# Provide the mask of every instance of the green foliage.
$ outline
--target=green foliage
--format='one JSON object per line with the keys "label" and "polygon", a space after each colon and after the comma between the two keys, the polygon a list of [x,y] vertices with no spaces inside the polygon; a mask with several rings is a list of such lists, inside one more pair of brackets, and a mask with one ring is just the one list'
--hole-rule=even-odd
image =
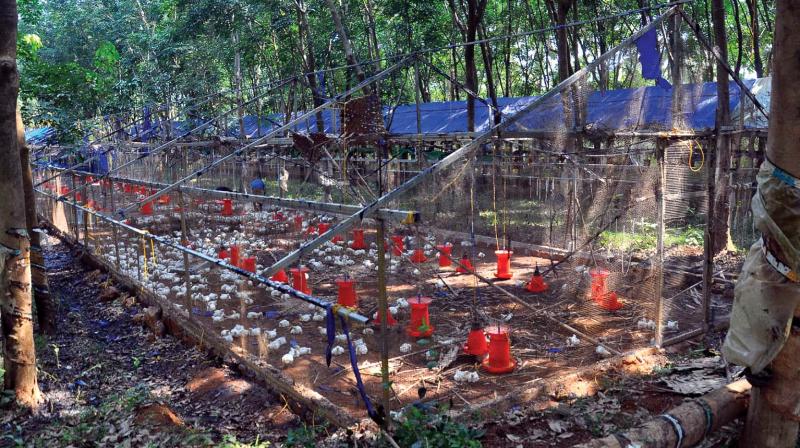
{"label": "green foliage", "polygon": [[[636,233],[611,231],[605,231],[601,233],[598,242],[599,246],[605,248],[618,251],[647,251],[656,249],[657,237],[657,232],[656,225],[652,223],[641,223],[637,224]],[[683,228],[669,229],[665,231],[664,245],[668,247],[671,246],[679,246],[702,247],[704,239],[704,230],[696,226],[688,226]]]}
{"label": "green foliage", "polygon": [[483,433],[468,427],[461,423],[452,420],[442,413],[427,413],[415,407],[409,407],[404,413],[404,420],[394,433],[394,438],[400,446],[416,448],[478,448],[482,446],[481,442],[477,439],[481,437]]}
{"label": "green foliage", "polygon": [[235,436],[229,435],[224,435],[222,441],[217,446],[217,448],[267,448],[272,445],[268,442],[263,442],[259,441],[258,436],[253,443],[249,443],[239,442]]}
{"label": "green foliage", "polygon": [[285,446],[290,447],[315,448],[316,444],[316,441],[323,431],[323,427],[315,425],[308,425],[304,424],[300,427],[291,429],[287,432],[287,437],[285,441]]}

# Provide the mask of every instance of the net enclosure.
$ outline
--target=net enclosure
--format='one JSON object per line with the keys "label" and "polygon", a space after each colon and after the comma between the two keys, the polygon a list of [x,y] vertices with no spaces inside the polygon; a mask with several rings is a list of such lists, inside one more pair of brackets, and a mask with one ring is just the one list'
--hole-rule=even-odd
{"label": "net enclosure", "polygon": [[[542,95],[516,98],[476,98],[473,121],[464,102],[420,102],[414,79],[422,69],[441,75],[441,84],[465,88],[450,78],[437,53],[416,53],[396,59],[313,109],[294,110],[287,99],[302,92],[301,76],[271,85],[252,98],[210,97],[177,112],[172,109],[149,111],[148,126],[109,124],[81,151],[46,146],[36,154],[39,210],[54,227],[85,245],[92,254],[252,365],[285,376],[319,400],[359,417],[388,389],[391,409],[414,402],[419,384],[439,384],[428,399],[455,399],[457,406],[468,406],[613,355],[652,345],[668,345],[702,333],[713,316],[716,267],[703,279],[704,249],[709,243],[709,203],[723,194],[730,205],[726,219],[732,243],[745,247],[755,234],[749,212],[755,169],[763,158],[766,120],[762,102],[769,80],[730,81],[732,121],[722,126],[717,119],[718,85],[701,81],[693,68],[701,58],[713,57],[678,7],[672,7]],[[727,185],[719,192],[709,178],[721,140],[730,148]],[[381,324],[383,297],[388,312]]]}

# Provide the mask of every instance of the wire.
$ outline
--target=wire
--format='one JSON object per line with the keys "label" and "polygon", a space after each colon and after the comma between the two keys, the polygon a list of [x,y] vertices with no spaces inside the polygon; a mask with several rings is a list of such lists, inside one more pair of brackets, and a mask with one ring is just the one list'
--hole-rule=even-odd
{"label": "wire", "polygon": [[[688,166],[691,171],[696,173],[701,171],[704,165],[705,161],[705,156],[702,144],[701,144],[695,140],[690,140],[687,144],[689,148],[688,159]],[[694,167],[693,162],[694,148],[695,144],[697,144],[701,157],[700,165],[696,168]]]}

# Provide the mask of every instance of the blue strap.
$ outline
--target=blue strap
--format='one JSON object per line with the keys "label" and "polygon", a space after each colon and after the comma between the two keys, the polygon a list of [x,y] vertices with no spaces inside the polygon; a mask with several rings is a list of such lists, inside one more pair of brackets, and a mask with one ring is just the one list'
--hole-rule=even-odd
{"label": "blue strap", "polygon": [[332,348],[335,341],[335,318],[333,312],[333,307],[329,304],[326,308],[326,325],[327,345],[325,353],[326,365],[330,368],[332,357]]}
{"label": "blue strap", "polygon": [[369,416],[375,418],[377,415],[365,390],[358,366],[358,364],[355,351],[350,338],[347,322],[344,316],[339,316],[341,321],[342,329],[347,339],[348,346],[351,365],[357,384],[357,388],[361,397],[365,404]]}
{"label": "blue strap", "polygon": [[642,69],[642,75],[644,79],[655,80],[657,85],[666,90],[671,89],[671,84],[665,79],[661,75],[660,53],[658,49],[658,45],[656,29],[654,28],[637,38],[636,43],[639,54],[639,58]]}

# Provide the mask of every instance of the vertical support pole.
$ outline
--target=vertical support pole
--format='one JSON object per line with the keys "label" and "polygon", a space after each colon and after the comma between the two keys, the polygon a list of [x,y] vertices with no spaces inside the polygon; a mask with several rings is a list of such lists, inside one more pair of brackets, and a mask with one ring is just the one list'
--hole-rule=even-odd
{"label": "vertical support pole", "polygon": [[424,156],[421,148],[422,144],[422,132],[421,115],[420,104],[421,98],[419,73],[417,60],[415,60],[413,65],[414,71],[414,82],[415,86],[414,90],[415,94],[416,119],[417,131],[417,143],[415,146],[415,151],[417,159],[418,169],[422,170],[424,166],[423,159]]}
{"label": "vertical support pole", "polygon": [[[120,269],[120,261],[119,244],[117,224],[111,224],[112,232],[112,236],[114,245],[115,255],[115,266],[118,272]],[[114,190],[114,183],[115,182],[111,181],[110,194],[110,205],[112,213],[116,211],[115,205]]]}
{"label": "vertical support pole", "polygon": [[385,247],[384,243],[385,239],[385,221],[379,217],[377,220],[377,246],[378,257],[377,261],[378,267],[377,285],[378,293],[378,307],[380,319],[381,341],[381,369],[382,401],[384,410],[388,415],[389,409],[391,388],[389,379],[388,344],[388,302],[386,290],[386,270]]}
{"label": "vertical support pole", "polygon": [[[192,311],[192,304],[191,283],[189,267],[189,257],[187,252],[183,250],[184,276],[186,291],[185,299],[187,311],[191,317]],[[186,218],[185,204],[182,189],[178,189],[178,202],[180,210],[181,232],[181,244],[186,247],[188,244],[188,234]],[[184,169],[185,171],[186,155],[186,148],[184,147],[183,156]]]}
{"label": "vertical support pole", "polygon": [[667,141],[658,138],[656,155],[659,172],[657,178],[655,195],[657,204],[657,240],[656,257],[654,266],[657,270],[654,291],[656,303],[656,324],[655,345],[661,348],[663,341],[664,317],[664,301],[663,294],[664,272],[664,247],[665,225],[665,156],[667,145]]}
{"label": "vertical support pole", "polygon": [[711,292],[713,280],[714,264],[713,234],[715,226],[715,206],[716,188],[714,172],[714,167],[716,166],[717,150],[706,151],[705,173],[707,177],[707,203],[706,224],[704,232],[704,256],[702,277],[703,283],[702,299],[703,319],[703,324],[707,331],[714,317],[711,314]]}

